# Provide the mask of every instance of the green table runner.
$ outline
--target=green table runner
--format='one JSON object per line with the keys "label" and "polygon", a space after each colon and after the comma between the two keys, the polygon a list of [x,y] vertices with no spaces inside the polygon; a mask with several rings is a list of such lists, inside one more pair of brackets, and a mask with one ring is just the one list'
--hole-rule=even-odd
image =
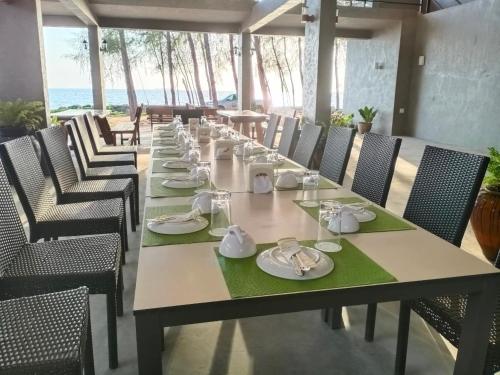
{"label": "green table runner", "polygon": [[[183,244],[207,242],[216,242],[220,241],[220,238],[213,237],[209,234],[210,224],[204,229],[195,233],[176,235],[170,235],[158,234],[150,231],[145,224],[143,231],[142,243],[143,247],[157,246],[179,244]],[[145,221],[165,214],[186,213],[191,210],[191,206],[185,205],[179,206],[168,206],[148,207],[145,211]],[[210,214],[202,216],[210,221]]]}
{"label": "green table runner", "polygon": [[[320,177],[319,185],[319,189],[337,189],[338,187],[336,184],[323,177]],[[296,190],[302,190],[302,183],[299,183],[297,187],[293,188],[284,188],[276,187],[275,185],[275,190],[279,191]],[[275,177],[275,182],[276,184],[277,177]]]}
{"label": "green table runner", "polygon": [[[150,182],[150,191],[151,197],[186,197],[193,196],[197,193],[195,191],[199,189],[209,189],[209,185],[207,180],[201,187],[195,188],[171,188],[163,186],[164,179],[161,177],[151,177]],[[212,183],[212,188],[215,189],[214,185]]]}
{"label": "green table runner", "polygon": [[152,160],[152,173],[171,173],[175,172],[179,173],[183,173],[187,172],[187,168],[169,168],[163,167],[163,164],[170,160],[180,160],[180,158],[176,157],[166,157],[163,159]]}
{"label": "green table runner", "polygon": [[[415,228],[398,217],[389,213],[388,212],[373,205],[372,204],[368,209],[376,213],[377,217],[374,221],[360,223],[360,229],[358,233],[365,233],[378,232],[393,231],[410,230]],[[300,200],[294,200],[294,202],[316,220],[318,219],[319,211],[318,207],[311,208],[299,206]],[[356,197],[348,197],[344,198],[334,198],[330,199],[344,203],[349,203],[364,202],[364,200]]]}
{"label": "green table runner", "polygon": [[305,170],[306,168],[303,167],[288,160],[285,160],[283,164],[278,166],[276,169],[280,170],[293,169],[301,169]]}
{"label": "green table runner", "polygon": [[164,139],[166,141],[173,140],[173,138],[160,138],[156,139],[153,139],[152,146],[158,146],[156,147],[167,146],[173,146],[178,144],[176,142],[164,143],[163,144]]}
{"label": "green table runner", "polygon": [[[275,246],[275,243],[257,244],[257,254],[249,258],[237,259],[225,258],[215,249],[216,255],[230,294],[232,298],[240,298],[309,291],[340,288],[385,283],[397,281],[395,277],[386,271],[357,248],[345,239],[342,239],[342,251],[335,253],[324,253],[334,261],[334,270],[329,274],[321,278],[313,280],[287,280],[270,275],[261,270],[256,263],[258,253]],[[314,247],[315,240],[299,241],[303,246]]]}

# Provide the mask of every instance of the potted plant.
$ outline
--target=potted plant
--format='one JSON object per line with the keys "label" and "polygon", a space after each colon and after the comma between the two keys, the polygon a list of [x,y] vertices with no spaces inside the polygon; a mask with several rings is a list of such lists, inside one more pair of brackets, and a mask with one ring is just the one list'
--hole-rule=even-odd
{"label": "potted plant", "polygon": [[483,188],[480,192],[476,200],[471,219],[472,228],[484,254],[487,259],[494,262],[500,249],[500,152],[493,147],[489,147],[490,160],[483,184]]}
{"label": "potted plant", "polygon": [[363,120],[358,123],[358,130],[360,134],[368,133],[371,129],[373,121],[378,111],[373,108],[375,107],[369,107],[365,106],[364,108],[360,108],[358,111]]}
{"label": "potted plant", "polygon": [[0,101],[0,138],[15,138],[31,134],[45,123],[46,119],[45,109],[43,103],[38,101],[26,101],[19,99],[12,101]]}
{"label": "potted plant", "polygon": [[345,114],[341,111],[337,110],[331,114],[330,121],[330,125],[334,126],[345,127],[349,127],[352,125],[353,117],[354,119],[354,114]]}

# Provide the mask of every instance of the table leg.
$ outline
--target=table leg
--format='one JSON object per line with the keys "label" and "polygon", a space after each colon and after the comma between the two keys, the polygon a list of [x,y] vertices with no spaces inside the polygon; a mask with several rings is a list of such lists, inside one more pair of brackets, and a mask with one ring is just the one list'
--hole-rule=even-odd
{"label": "table leg", "polygon": [[240,132],[245,136],[250,138],[250,124],[247,122],[236,123],[238,124],[241,124],[241,130]]}
{"label": "table leg", "polygon": [[483,372],[484,365],[489,342],[489,333],[497,300],[498,292],[498,288],[493,281],[486,282],[483,291],[469,295],[468,299],[466,313],[462,325],[462,331],[454,371],[454,375],[478,374]]}
{"label": "table leg", "polygon": [[258,121],[256,121],[255,124],[255,128],[257,139],[257,140],[261,145],[264,139],[264,132],[262,126],[262,122]]}
{"label": "table leg", "polygon": [[137,349],[138,357],[138,369],[140,375],[162,375],[161,343],[161,337],[162,331],[159,325],[158,317],[155,313],[148,313],[135,315]]}

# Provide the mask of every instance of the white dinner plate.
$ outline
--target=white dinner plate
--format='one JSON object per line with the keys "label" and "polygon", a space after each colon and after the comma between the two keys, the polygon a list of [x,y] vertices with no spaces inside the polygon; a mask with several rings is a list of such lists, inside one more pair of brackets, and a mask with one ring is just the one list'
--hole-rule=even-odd
{"label": "white dinner plate", "polygon": [[191,166],[192,165],[190,162],[182,160],[170,160],[161,165],[164,166],[162,167],[173,169],[185,169]]}
{"label": "white dinner plate", "polygon": [[311,258],[317,259],[318,263],[316,267],[304,273],[303,277],[295,274],[293,266],[287,262],[285,258],[279,254],[280,251],[278,247],[273,247],[275,248],[268,249],[260,253],[256,261],[259,268],[268,274],[285,279],[296,280],[310,280],[320,278],[329,274],[334,268],[334,262],[329,256],[315,249],[307,247],[303,247],[303,251],[306,251]]}
{"label": "white dinner plate", "polygon": [[165,149],[162,149],[158,150],[158,153],[164,155],[180,155],[182,152],[176,148],[169,148]]}
{"label": "white dinner plate", "polygon": [[160,223],[148,222],[147,227],[150,231],[161,234],[168,234],[172,235],[177,234],[185,234],[197,232],[207,227],[209,223],[207,219],[201,216],[200,216],[195,219],[191,221],[182,223]]}
{"label": "white dinner plate", "polygon": [[199,181],[188,179],[190,180],[178,180],[172,179],[174,180],[166,180],[162,182],[162,185],[169,188],[181,189],[190,188],[196,188],[201,187],[204,183],[204,181]]}
{"label": "white dinner plate", "polygon": [[160,144],[165,145],[177,145],[176,141],[173,139],[160,139],[159,142]]}

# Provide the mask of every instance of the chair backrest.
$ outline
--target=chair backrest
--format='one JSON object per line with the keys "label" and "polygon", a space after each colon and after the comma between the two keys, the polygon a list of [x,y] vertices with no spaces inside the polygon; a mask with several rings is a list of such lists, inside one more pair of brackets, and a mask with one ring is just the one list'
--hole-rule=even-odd
{"label": "chair backrest", "polygon": [[115,136],[112,134],[110,125],[109,124],[107,117],[103,116],[102,117],[97,115],[95,116],[94,117],[94,121],[97,125],[98,127],[106,145],[115,145],[116,141]]}
{"label": "chair backrest", "polygon": [[426,146],[403,216],[408,220],[457,246],[460,245],[489,161],[488,157],[430,146]]}
{"label": "chair backrest", "polygon": [[40,217],[50,208],[57,203],[50,191],[50,185],[44,175],[31,140],[27,135],[2,144],[0,148],[5,167],[10,175],[30,225],[35,224]]}
{"label": "chair backrest", "polygon": [[298,129],[299,119],[294,118],[286,117],[284,122],[278,149],[278,153],[286,157],[290,157],[293,153],[295,140],[298,135]]}
{"label": "chair backrest", "polygon": [[65,129],[61,126],[54,126],[38,131],[36,134],[47,162],[54,186],[57,194],[59,198],[72,186],[79,181],[77,172],[74,165],[70,151],[67,145]]}
{"label": "chair backrest", "polygon": [[268,125],[266,131],[263,142],[263,145],[269,148],[273,148],[274,146],[276,134],[280,120],[280,116],[274,113],[271,113],[269,117]]}
{"label": "chair backrest", "polygon": [[65,123],[65,125],[69,135],[73,149],[82,178],[86,176],[86,172],[88,167],[85,157],[82,150],[82,143],[75,125],[74,121],[70,120]]}
{"label": "chair backrest", "polygon": [[136,108],[134,120],[134,124],[139,127],[142,114],[143,109],[143,105],[141,104]]}
{"label": "chair backrest", "polygon": [[149,117],[151,123],[159,123],[172,121],[173,115],[173,107],[168,106],[156,105],[148,105],[146,108],[146,112]]}
{"label": "chair backrest", "polygon": [[314,151],[318,144],[323,128],[320,126],[309,124],[304,126],[302,130],[295,150],[293,154],[292,160],[298,163],[307,168],[309,168]]}
{"label": "chair backrest", "polygon": [[13,199],[9,182],[2,162],[0,160],[0,276],[1,278],[11,263],[27,242],[26,236]]}
{"label": "chair backrest", "polygon": [[341,185],[343,182],[355,135],[355,129],[344,127],[336,127],[332,126],[329,130],[319,170],[321,175]]}
{"label": "chair backrest", "polygon": [[97,154],[99,151],[101,143],[98,128],[97,130],[97,125],[91,112],[86,112],[83,117],[84,117],[85,126],[89,135],[90,141],[94,154]]}
{"label": "chair backrest", "polygon": [[385,208],[385,206],[395,167],[402,139],[373,133],[365,133],[352,185],[352,191],[357,193],[375,203]]}
{"label": "chair backrest", "polygon": [[82,150],[82,153],[88,165],[90,161],[95,155],[91,143],[90,137],[86,128],[85,121],[83,116],[75,116],[72,120],[76,126],[75,126],[78,137],[80,142],[80,146]]}

